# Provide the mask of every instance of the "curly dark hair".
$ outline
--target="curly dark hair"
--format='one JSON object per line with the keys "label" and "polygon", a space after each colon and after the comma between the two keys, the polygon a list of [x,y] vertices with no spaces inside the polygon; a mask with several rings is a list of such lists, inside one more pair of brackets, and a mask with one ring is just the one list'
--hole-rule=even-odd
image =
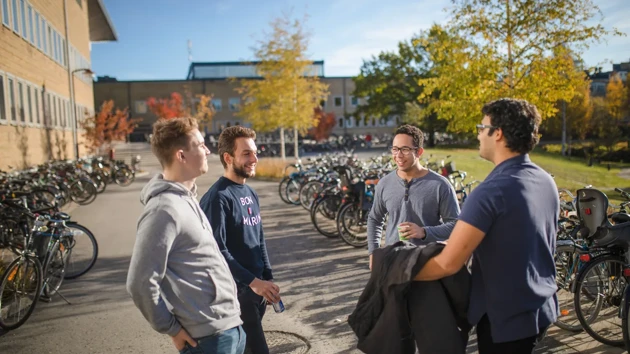
{"label": "curly dark hair", "polygon": [[396,135],[403,134],[408,135],[412,137],[415,148],[423,148],[424,136],[423,132],[418,128],[409,124],[405,124],[397,128],[394,134],[394,138]]}
{"label": "curly dark hair", "polygon": [[227,152],[229,155],[234,156],[235,148],[235,140],[239,138],[250,138],[254,140],[256,139],[256,134],[254,130],[239,125],[225,128],[221,133],[218,140],[218,152],[222,165],[226,168],[228,167],[223,155]]}
{"label": "curly dark hair", "polygon": [[[536,107],[523,99],[502,98],[488,103],[482,109],[482,113],[490,117],[490,123],[493,127],[500,128],[506,141],[507,148],[514,152],[525,154],[531,152],[539,141],[538,130],[541,121],[541,117]],[[490,136],[495,130],[491,128],[487,131]]]}

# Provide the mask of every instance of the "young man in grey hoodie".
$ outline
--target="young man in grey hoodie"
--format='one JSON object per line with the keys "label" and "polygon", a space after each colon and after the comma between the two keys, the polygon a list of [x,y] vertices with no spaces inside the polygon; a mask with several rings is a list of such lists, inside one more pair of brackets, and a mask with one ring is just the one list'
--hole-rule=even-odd
{"label": "young man in grey hoodie", "polygon": [[142,314],[156,331],[171,336],[175,347],[181,353],[192,353],[243,354],[246,341],[241,319],[236,286],[226,262],[219,249],[206,216],[200,208],[196,198],[197,187],[194,180],[208,171],[207,157],[210,153],[205,145],[195,120],[191,118],[177,118],[168,120],[161,120],[154,124],[151,142],[153,151],[163,167],[163,173],[154,177],[142,190],[141,201],[145,206],[137,227],[137,237],[132,256],[127,281],[127,289]]}

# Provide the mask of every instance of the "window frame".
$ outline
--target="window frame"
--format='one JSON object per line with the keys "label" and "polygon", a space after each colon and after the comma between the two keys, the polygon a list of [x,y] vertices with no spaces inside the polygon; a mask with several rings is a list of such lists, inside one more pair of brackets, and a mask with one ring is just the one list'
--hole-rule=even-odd
{"label": "window frame", "polygon": [[[344,97],[342,96],[334,96],[333,99],[333,106],[335,107],[339,107],[343,108],[344,106]],[[341,100],[340,101],[340,105],[337,105],[337,99]]]}
{"label": "window frame", "polygon": [[20,12],[19,11],[21,30],[21,35],[24,39],[28,41],[29,39],[28,29],[26,5],[26,1],[24,0],[18,0],[19,4]]}
{"label": "window frame", "polygon": [[2,104],[0,106],[0,124],[7,124],[9,118],[7,101],[7,90],[8,84],[5,79],[7,75],[2,71],[0,71],[0,83],[2,90],[0,93],[0,99]]}
{"label": "window frame", "polygon": [[20,34],[20,29],[19,12],[18,3],[19,5],[19,0],[11,0],[11,12],[12,24],[11,28],[14,33]]}
{"label": "window frame", "polygon": [[[12,19],[11,0],[0,0],[0,12],[2,12],[2,18],[1,20],[3,25],[9,29],[12,29]],[[7,22],[5,22],[5,15],[6,17]]]}

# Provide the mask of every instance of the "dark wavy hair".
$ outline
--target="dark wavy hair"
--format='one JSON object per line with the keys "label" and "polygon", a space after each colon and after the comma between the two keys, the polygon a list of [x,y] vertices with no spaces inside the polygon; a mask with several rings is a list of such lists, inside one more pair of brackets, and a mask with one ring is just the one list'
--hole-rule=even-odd
{"label": "dark wavy hair", "polygon": [[418,128],[409,124],[405,124],[397,128],[394,134],[394,138],[396,135],[403,134],[408,135],[412,137],[415,148],[423,148],[424,136],[422,131]]}
{"label": "dark wavy hair", "polygon": [[[482,109],[482,113],[490,117],[490,123],[493,127],[501,129],[506,141],[507,148],[514,152],[522,154],[528,153],[532,151],[539,141],[538,130],[541,121],[541,117],[536,107],[523,99],[502,98],[488,103]],[[487,134],[491,135],[495,129],[489,129]]]}

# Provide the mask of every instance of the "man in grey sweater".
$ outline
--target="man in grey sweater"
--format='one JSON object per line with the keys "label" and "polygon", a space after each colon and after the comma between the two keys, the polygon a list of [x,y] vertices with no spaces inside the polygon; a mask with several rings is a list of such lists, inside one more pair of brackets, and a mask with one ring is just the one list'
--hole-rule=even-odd
{"label": "man in grey sweater", "polygon": [[372,254],[375,249],[380,247],[385,218],[388,214],[388,223],[385,239],[386,245],[391,245],[399,241],[399,236],[417,245],[424,244],[433,241],[443,241],[449,238],[460,211],[455,191],[449,181],[444,177],[423,167],[420,162],[420,157],[424,151],[423,146],[423,133],[416,127],[409,125],[403,125],[396,130],[392,144],[391,151],[398,168],[381,179],[376,186],[374,202],[368,218],[368,248],[371,269]]}
{"label": "man in grey sweater", "polygon": [[245,346],[245,334],[241,327],[240,310],[235,282],[213,236],[211,227],[196,198],[197,187],[194,180],[208,171],[207,156],[210,152],[206,147],[195,120],[190,118],[177,118],[155,122],[151,143],[153,151],[163,167],[163,173],[154,177],[142,190],[141,201],[146,207],[138,222],[136,242],[133,251],[127,281],[127,289],[136,305],[149,323],[157,332],[171,336],[175,347],[181,353],[198,352],[224,354],[242,354]]}

